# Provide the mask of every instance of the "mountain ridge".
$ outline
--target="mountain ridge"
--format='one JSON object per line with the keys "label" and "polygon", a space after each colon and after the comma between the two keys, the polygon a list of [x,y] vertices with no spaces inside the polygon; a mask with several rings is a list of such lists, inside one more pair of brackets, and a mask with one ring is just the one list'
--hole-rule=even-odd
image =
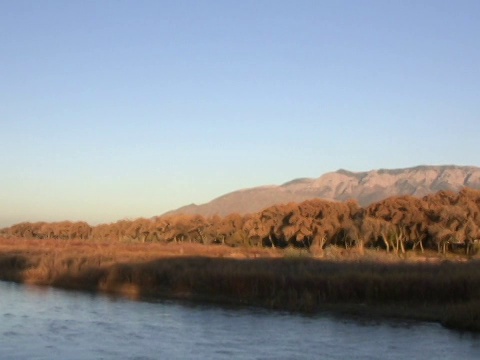
{"label": "mountain ridge", "polygon": [[162,215],[181,214],[197,214],[205,216],[225,216],[232,213],[246,214],[255,212],[272,205],[291,202],[299,202],[314,198],[319,198],[334,201],[344,201],[352,199],[358,201],[360,205],[365,206],[391,196],[408,195],[419,197],[442,190],[460,191],[464,186],[480,190],[480,168],[473,166],[445,165],[420,165],[415,167],[391,169],[380,169],[358,172],[342,169],[332,172],[328,172],[317,178],[297,178],[279,185],[267,185],[237,190],[220,196],[206,203],[198,205],[192,204],[168,212]]}

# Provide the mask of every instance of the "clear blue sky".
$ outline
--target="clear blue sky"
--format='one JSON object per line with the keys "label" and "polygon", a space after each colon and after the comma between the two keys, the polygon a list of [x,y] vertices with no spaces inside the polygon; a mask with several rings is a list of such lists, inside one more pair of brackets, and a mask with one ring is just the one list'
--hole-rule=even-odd
{"label": "clear blue sky", "polygon": [[239,188],[282,183],[298,177],[313,177],[342,168],[354,171],[433,164],[480,165],[480,0],[304,1],[257,0],[227,1],[95,0],[67,1],[3,0],[0,5],[0,227],[23,221],[85,220],[93,224],[127,218],[150,217],[192,202],[202,203]]}

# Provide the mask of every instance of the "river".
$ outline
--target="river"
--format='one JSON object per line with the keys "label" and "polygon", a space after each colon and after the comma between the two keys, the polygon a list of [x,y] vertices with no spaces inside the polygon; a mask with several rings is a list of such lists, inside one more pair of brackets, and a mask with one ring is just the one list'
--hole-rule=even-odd
{"label": "river", "polygon": [[227,359],[459,359],[480,359],[480,336],[447,330],[437,324],[409,321],[375,320],[355,319],[330,315],[308,316],[250,308],[225,307],[170,301],[137,301],[100,295],[0,282],[0,359]]}

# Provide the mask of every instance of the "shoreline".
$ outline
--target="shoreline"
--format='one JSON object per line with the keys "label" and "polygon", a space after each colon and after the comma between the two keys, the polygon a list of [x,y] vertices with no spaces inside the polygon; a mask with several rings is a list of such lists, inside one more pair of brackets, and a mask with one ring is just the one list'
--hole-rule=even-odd
{"label": "shoreline", "polygon": [[435,322],[449,328],[464,331],[480,332],[480,274],[477,270],[480,264],[478,260],[465,261],[461,258],[443,259],[436,256],[404,259],[367,253],[361,256],[353,252],[318,259],[305,253],[266,249],[246,249],[192,244],[167,244],[110,243],[83,241],[5,239],[0,237],[0,280],[75,290],[113,294],[139,300],[146,299],[173,299],[222,304],[249,306],[311,314],[326,312],[356,316],[396,318]]}

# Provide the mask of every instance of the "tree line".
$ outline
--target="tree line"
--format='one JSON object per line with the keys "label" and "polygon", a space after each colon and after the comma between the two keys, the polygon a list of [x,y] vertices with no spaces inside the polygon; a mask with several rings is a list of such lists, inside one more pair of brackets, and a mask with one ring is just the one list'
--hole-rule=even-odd
{"label": "tree line", "polygon": [[271,206],[259,212],[246,215],[232,214],[224,217],[216,216],[206,218],[199,215],[175,215],[155,217],[150,219],[121,220],[114,223],[91,226],[85,222],[24,222],[0,230],[3,236],[44,239],[70,239],[175,243],[190,242],[205,244],[221,244],[232,246],[272,247],[277,248],[295,247],[320,252],[328,246],[348,248],[355,247],[361,251],[365,248],[376,248],[389,252],[404,253],[409,250],[435,250],[444,254],[448,251],[470,254],[476,253],[480,247],[480,191],[465,188],[459,192],[442,191],[420,198],[409,196],[394,196],[362,208],[356,201],[337,202],[315,199],[302,202]]}

